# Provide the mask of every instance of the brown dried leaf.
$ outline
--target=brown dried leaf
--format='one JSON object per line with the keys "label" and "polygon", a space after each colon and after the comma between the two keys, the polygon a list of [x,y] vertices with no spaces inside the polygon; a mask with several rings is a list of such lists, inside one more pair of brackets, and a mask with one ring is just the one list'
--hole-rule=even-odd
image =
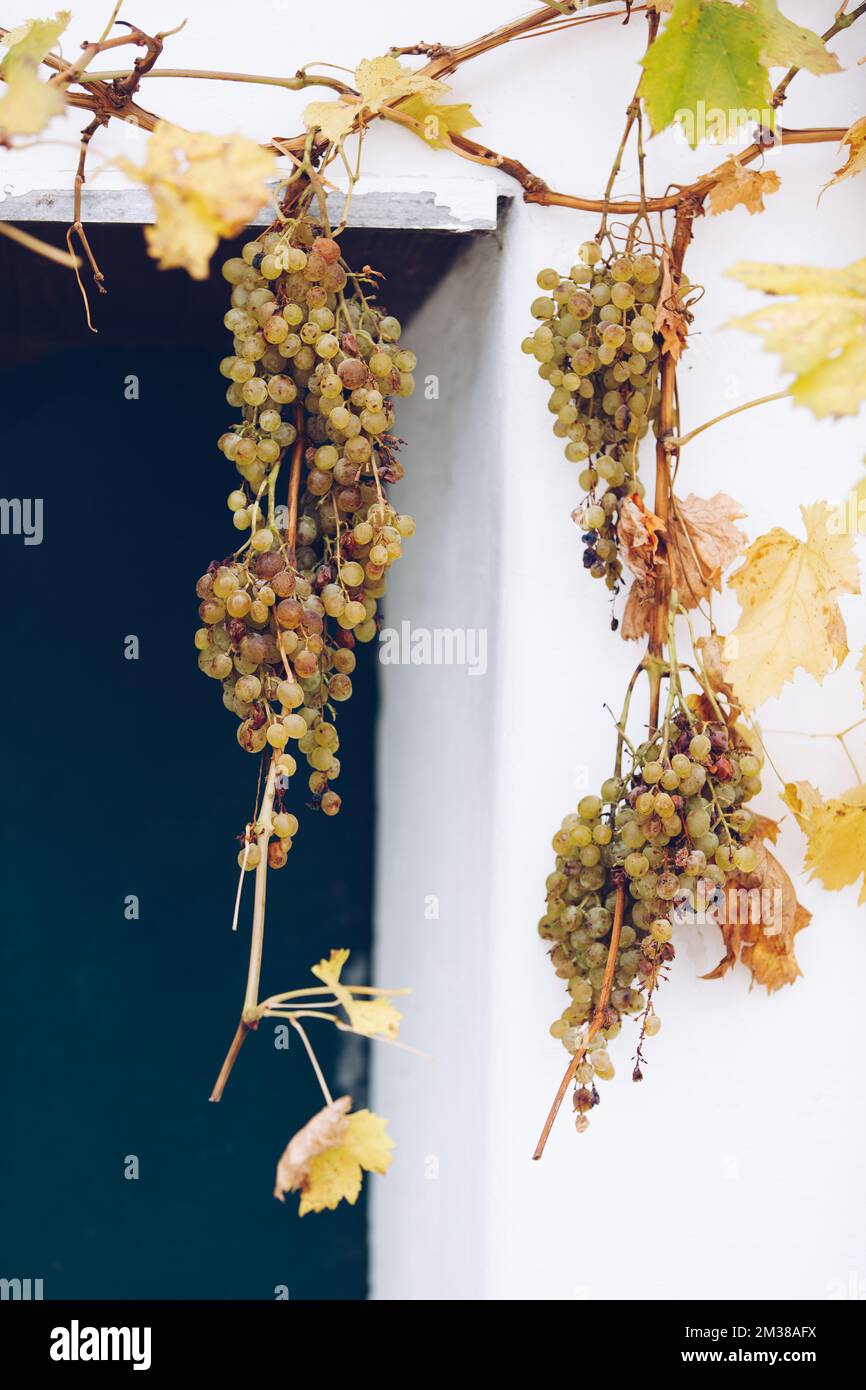
{"label": "brown dried leaf", "polygon": [[708,597],[713,589],[720,591],[722,574],[744,547],[747,538],[731,523],[746,514],[740,504],[722,492],[709,499],[704,499],[691,494],[684,500],[672,499],[672,516],[667,539],[667,552],[671,575],[671,583],[684,607],[693,608]]}
{"label": "brown dried leaf", "polygon": [[638,495],[634,494],[624,499],[620,507],[617,530],[619,547],[623,560],[635,577],[629,592],[622,620],[621,633],[624,640],[638,640],[649,633],[654,589],[655,560],[659,543],[659,535],[664,529],[662,521],[646,507]]}
{"label": "brown dried leaf", "polygon": [[846,178],[866,170],[866,117],[860,117],[849,129],[841,141],[840,148],[845,145],[849,147],[846,161],[844,165],[834,172],[833,176],[822,190],[822,194],[828,188]]}
{"label": "brown dried leaf", "polygon": [[755,836],[764,841],[768,840],[774,844],[777,842],[780,829],[780,823],[772,818],[767,817],[760,815],[755,816]]}
{"label": "brown dried leaf", "polygon": [[765,838],[775,842],[779,824],[767,818],[758,818],[753,845],[758,856],[756,871],[750,875],[732,874],[727,881],[724,892],[724,921],[719,923],[725,946],[725,955],[716,968],[704,978],[710,979],[721,978],[738,959],[750,970],[754,983],[765,985],[770,993],[786,984],[792,984],[801,973],[794,951],[794,937],[811,922],[811,914],[798,902],[793,884],[783,867],[763,842]]}
{"label": "brown dried leaf", "polygon": [[711,214],[717,215],[742,204],[751,215],[765,211],[764,197],[776,192],[782,184],[778,176],[774,171],[759,171],[744,167],[734,154],[707,176],[715,180],[709,194]]}
{"label": "brown dried leaf", "polygon": [[664,524],[658,516],[648,509],[636,493],[624,498],[619,509],[617,532],[619,549],[624,562],[636,577],[643,579],[651,578],[654,572],[659,533],[664,532]]}
{"label": "brown dried leaf", "polygon": [[[720,590],[723,571],[744,548],[746,537],[731,523],[745,514],[739,503],[721,492],[707,500],[691,494],[683,501],[673,497],[672,516],[666,535],[666,552],[672,585],[685,608],[694,608],[709,596],[713,589]],[[637,496],[629,496],[621,506],[618,538],[623,560],[635,577],[628,596],[622,622],[622,637],[627,640],[639,639],[649,633],[655,573],[658,567],[659,535],[665,536],[665,528],[659,518],[645,507]]]}
{"label": "brown dried leaf", "polygon": [[734,693],[726,678],[723,657],[723,644],[725,639],[715,633],[710,636],[699,638],[696,645],[707,678],[714,694],[722,697],[731,708],[731,712],[735,716],[739,709]]}
{"label": "brown dried leaf", "polygon": [[[764,985],[770,993],[787,984],[792,984],[802,974],[794,953],[794,939],[797,933],[809,925],[812,914],[798,902],[793,884],[783,867],[766,847],[762,846],[765,863],[761,876],[761,886],[765,892],[769,889],[779,894],[778,907],[773,922],[760,928],[753,944],[743,948],[741,960],[751,972],[755,983]],[[761,851],[759,851],[759,872],[761,869]]]}
{"label": "brown dried leaf", "polygon": [[289,1142],[278,1163],[274,1196],[283,1202],[285,1193],[303,1188],[309,1178],[309,1164],[312,1159],[326,1150],[339,1145],[346,1136],[348,1125],[347,1115],[351,1105],[351,1097],[343,1096],[318,1112]]}
{"label": "brown dried leaf", "polygon": [[663,250],[661,284],[653,330],[662,337],[662,353],[670,355],[674,361],[678,361],[686,344],[689,320],[673,280],[669,250],[666,246]]}
{"label": "brown dried leaf", "polygon": [[649,635],[654,592],[654,585],[635,578],[628,593],[621,626],[621,635],[624,640],[637,640]]}

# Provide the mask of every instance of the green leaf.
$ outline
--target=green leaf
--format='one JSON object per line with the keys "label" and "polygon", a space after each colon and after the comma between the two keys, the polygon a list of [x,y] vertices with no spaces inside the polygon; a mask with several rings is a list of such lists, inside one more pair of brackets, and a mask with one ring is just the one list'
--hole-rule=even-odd
{"label": "green leaf", "polygon": [[423,129],[416,132],[425,142],[438,148],[448,148],[452,133],[460,134],[480,125],[468,103],[434,104],[422,94],[417,94],[402,102],[397,109],[401,113],[408,115],[420,123]]}
{"label": "green leaf", "polygon": [[771,85],[762,54],[766,39],[765,24],[753,10],[721,0],[677,0],[661,34],[642,61],[644,73],[639,90],[655,133],[679,121],[692,148],[708,133],[730,137],[739,127],[750,122],[767,125],[772,122]]}
{"label": "green leaf", "polygon": [[762,60],[769,66],[804,68],[817,75],[840,71],[839,59],[827,50],[824,40],[814,31],[802,27],[787,18],[779,12],[777,0],[748,0],[749,7],[759,16],[764,31]]}

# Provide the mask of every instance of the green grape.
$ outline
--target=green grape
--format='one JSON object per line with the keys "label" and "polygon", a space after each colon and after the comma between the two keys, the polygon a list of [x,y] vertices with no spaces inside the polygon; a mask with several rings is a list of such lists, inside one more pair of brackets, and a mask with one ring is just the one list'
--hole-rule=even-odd
{"label": "green grape", "polygon": [[757,866],[758,861],[757,854],[753,847],[749,845],[744,845],[737,848],[732,855],[734,867],[739,871],[748,874],[754,872]]}
{"label": "green grape", "polygon": [[631,852],[626,858],[624,862],[624,867],[626,872],[630,878],[638,878],[644,875],[649,869],[649,861],[644,854],[637,852]]}
{"label": "green grape", "polygon": [[689,744],[689,752],[692,758],[699,763],[704,763],[709,757],[711,750],[711,741],[706,735],[698,734],[692,737]]}

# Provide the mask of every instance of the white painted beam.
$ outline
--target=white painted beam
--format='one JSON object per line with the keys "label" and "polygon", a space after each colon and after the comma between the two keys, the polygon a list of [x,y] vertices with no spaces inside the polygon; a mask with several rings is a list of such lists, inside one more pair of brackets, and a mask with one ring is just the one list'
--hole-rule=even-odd
{"label": "white painted beam", "polygon": [[[422,179],[407,176],[389,183],[371,178],[360,181],[351,200],[349,226],[357,228],[419,230],[433,230],[459,234],[493,230],[497,224],[497,195],[502,196],[494,180],[478,178]],[[82,219],[87,224],[142,224],[154,221],[153,203],[146,189],[135,187],[84,188],[82,199]],[[0,218],[10,222],[71,222],[73,214],[73,196],[71,187],[35,189],[17,194],[10,192],[0,204]],[[329,217],[337,225],[343,213],[344,195],[338,190],[328,194]],[[252,225],[265,226],[273,219],[267,206],[253,220]]]}

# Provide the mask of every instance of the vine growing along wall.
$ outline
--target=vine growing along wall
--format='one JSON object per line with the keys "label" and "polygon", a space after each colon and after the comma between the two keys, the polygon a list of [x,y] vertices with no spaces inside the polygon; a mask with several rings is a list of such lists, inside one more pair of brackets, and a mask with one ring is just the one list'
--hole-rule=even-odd
{"label": "vine growing along wall", "polygon": [[[237,235],[268,200],[273,222],[224,265],[230,350],[220,364],[232,419],[224,421],[218,448],[236,475],[227,500],[239,547],[209,564],[199,580],[198,662],[237,719],[237,741],[260,762],[254,811],[239,833],[238,926],[247,874],[253,879],[249,966],[239,1024],[211,1096],[219,1100],[244,1042],[266,1016],[284,1019],[299,1034],[321,1086],[324,1106],[291,1140],[277,1167],[276,1196],[298,1190],[301,1214],[357,1200],[364,1171],[385,1172],[393,1148],[382,1119],[331,1095],[306,1029],[319,1022],[400,1046],[396,991],[343,983],[347,952],[336,947],[312,969],[317,985],[261,996],[268,880],[292,851],[305,807],[333,816],[340,810],[338,712],[365,644],[375,642],[388,572],[415,526],[390,500],[401,475],[398,400],[411,394],[416,360],[382,301],[377,271],[347,264],[340,247],[367,141],[379,120],[395,124],[436,150],[513,178],[526,202],[599,215],[596,236],[577,245],[572,266],[540,269],[523,350],[547,385],[549,418],[575,476],[575,511],[587,573],[609,597],[612,631],[640,648],[611,737],[611,774],[557,828],[539,933],[567,990],[566,1007],[550,1028],[570,1057],[534,1154],[538,1158],[569,1087],[581,1133],[623,1054],[640,1082],[648,1043],[659,1028],[658,991],[674,970],[676,928],[707,920],[720,927],[719,978],[739,962],[771,992],[798,979],[794,939],[811,921],[773,849],[779,821],[752,808],[774,763],[755,712],[802,669],[821,682],[848,657],[840,598],[860,593],[854,538],[825,499],[804,498],[802,535],[776,528],[747,544],[745,507],[722,491],[699,498],[684,483],[690,441],[734,414],[785,398],[823,419],[856,414],[866,396],[866,259],[841,268],[736,263],[726,272],[764,297],[737,325],[778,355],[789,385],[684,431],[677,375],[700,311],[701,286],[691,284],[684,265],[701,220],[741,206],[758,216],[783,179],[786,146],[840,144],[845,155],[823,191],[866,168],[866,115],[834,110],[835,123],[818,128],[785,124],[799,70],[827,79],[841,67],[832,40],[866,14],[866,4],[828,4],[823,34],[793,24],[775,0],[592,0],[549,4],[464,44],[412,43],[360,61],[350,83],[323,62],[274,76],[165,67],[171,31],[150,35],[121,19],[118,2],[99,37],[64,56],[68,11],[2,32],[0,132],[10,149],[40,139],[64,110],[84,112],[66,252],[6,223],[0,232],[77,275],[89,323],[91,294],[107,290],[81,216],[88,155],[101,130],[119,119],[151,132],[143,165],[119,158],[117,167],[149,190],[156,210],[146,249],[159,263],[204,279],[220,239]],[[584,24],[643,25],[647,45],[638,69],[623,85],[624,125],[605,188],[562,193],[524,164],[468,135],[479,125],[468,103],[449,101],[447,79],[479,56],[518,42],[573,44],[577,65]],[[268,142],[183,130],[145,107],[142,90],[159,77],[327,90],[304,109],[304,131]],[[866,902],[866,785],[846,738],[865,720],[857,710],[837,736],[852,764],[852,787],[831,797],[804,781],[782,784],[782,800],[805,834],[805,866],[830,890],[859,883]],[[668,186],[647,155],[648,137],[675,124],[693,147],[751,130],[752,141],[689,184]],[[712,601],[727,582],[742,610],[733,632],[718,630]],[[616,194],[624,157],[633,150],[640,176],[637,196]],[[339,224],[330,225],[325,195],[339,171],[347,192]],[[133,47],[132,66],[93,68],[100,56]],[[633,1014],[637,1023],[632,1053],[618,1036]]]}

